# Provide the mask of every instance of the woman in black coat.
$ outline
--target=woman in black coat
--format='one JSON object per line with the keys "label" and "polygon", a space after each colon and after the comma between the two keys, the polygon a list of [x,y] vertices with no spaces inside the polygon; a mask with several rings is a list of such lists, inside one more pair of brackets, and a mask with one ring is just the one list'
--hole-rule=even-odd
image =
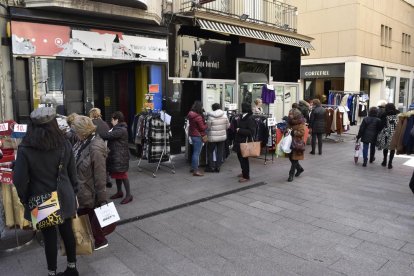
{"label": "woman in black coat", "polygon": [[370,164],[375,160],[375,148],[378,134],[382,127],[381,120],[377,117],[378,111],[378,107],[371,107],[369,110],[368,117],[365,117],[362,122],[357,136],[357,140],[361,139],[363,143],[363,166],[366,167],[368,159],[368,149],[370,146]]}
{"label": "woman in black coat", "polygon": [[[72,217],[76,215],[76,195],[78,186],[75,163],[71,145],[60,130],[57,123],[55,110],[50,107],[44,107],[34,110],[30,115],[31,121],[27,133],[18,149],[17,158],[14,168],[14,175],[13,180],[20,199],[25,208],[25,218],[31,222],[31,217],[29,205],[37,197],[56,191],[58,192],[61,214],[64,221],[58,227],[61,236],[63,240],[67,254],[67,268],[64,275],[78,275],[76,264],[76,244],[72,228]],[[48,269],[48,275],[56,275],[57,263],[57,228],[54,226],[50,226],[41,230],[44,240],[44,245]],[[57,179],[60,164],[62,164],[60,175],[60,181],[58,186]]]}
{"label": "woman in black coat", "polygon": [[255,136],[256,128],[256,124],[252,116],[252,112],[250,103],[242,103],[242,116],[240,120],[237,125],[234,149],[237,153],[238,158],[242,169],[242,174],[238,175],[240,183],[246,182],[250,180],[249,167],[249,162],[248,157],[242,157],[240,149],[240,143],[246,142],[246,140],[251,141]]}
{"label": "woman in black coat", "polygon": [[133,200],[130,190],[130,185],[128,177],[129,161],[130,157],[129,155],[128,134],[127,125],[123,113],[119,111],[117,111],[112,114],[111,124],[112,122],[113,127],[110,131],[102,134],[102,138],[108,141],[109,154],[107,160],[107,169],[112,178],[116,179],[117,193],[111,196],[110,199],[123,198],[122,185],[124,183],[126,194],[125,198],[121,202],[121,204],[127,204]]}
{"label": "woman in black coat", "polygon": [[322,153],[322,136],[324,132],[325,134],[326,128],[326,121],[325,114],[326,116],[326,111],[321,105],[321,101],[320,103],[319,99],[315,99],[312,101],[313,107],[312,111],[310,115],[309,126],[312,136],[311,142],[312,150],[309,154],[315,154],[316,140],[317,137],[318,141],[318,152],[320,156]]}

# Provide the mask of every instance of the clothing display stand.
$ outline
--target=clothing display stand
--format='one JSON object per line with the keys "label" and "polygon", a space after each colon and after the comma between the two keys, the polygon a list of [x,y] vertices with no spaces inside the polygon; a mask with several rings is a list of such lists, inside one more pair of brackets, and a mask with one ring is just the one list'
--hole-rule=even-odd
{"label": "clothing display stand", "polygon": [[[168,162],[172,165],[171,166],[165,165],[167,164],[162,164],[162,159],[165,154],[167,154],[167,135],[166,126],[167,128],[166,121],[166,113],[164,110],[162,113],[164,117],[165,118],[161,118],[163,122],[163,132],[164,138],[163,145],[163,149],[156,168],[153,172],[153,174],[152,174],[155,179],[156,175],[156,174],[160,167],[162,165],[171,169],[171,173],[174,174],[175,174],[175,167],[173,162],[171,158],[171,154],[170,153]],[[139,171],[141,172],[144,168],[140,166],[142,160],[142,156],[139,160],[138,164],[137,166]]]}
{"label": "clothing display stand", "polygon": [[[0,252],[10,253],[20,249],[32,243],[36,235],[36,231],[32,230],[27,230],[19,229],[17,225],[14,225],[14,234],[7,235],[7,231],[5,237],[0,240],[1,241]],[[16,222],[17,220],[17,215],[15,212],[14,203],[15,205],[13,194],[13,184],[11,181],[12,176],[11,169],[0,168],[1,182],[4,183],[4,179],[9,179],[7,182],[7,188],[10,189],[10,195],[11,195],[10,199],[12,207],[12,211],[13,221]],[[2,188],[6,187],[4,184]]]}
{"label": "clothing display stand", "polygon": [[[331,141],[335,143],[344,142],[344,139],[342,138],[342,134],[338,134],[339,136],[339,138],[337,139],[335,139],[327,136],[329,135],[326,133],[325,132],[325,136],[324,140]],[[338,108],[338,105],[322,104],[321,106],[324,108]]]}
{"label": "clothing display stand", "polygon": [[[265,153],[264,158],[262,157],[255,157],[253,158],[264,160],[264,165],[267,165],[268,157],[267,159],[268,151],[268,141],[266,141],[265,148]],[[268,126],[268,118],[272,117],[271,116],[271,114],[259,114],[262,116],[266,116],[266,122],[265,124],[267,129],[271,136],[271,126]],[[274,156],[275,152],[273,149],[271,152],[271,156],[272,164],[274,163]],[[268,109],[269,111],[269,106]]]}

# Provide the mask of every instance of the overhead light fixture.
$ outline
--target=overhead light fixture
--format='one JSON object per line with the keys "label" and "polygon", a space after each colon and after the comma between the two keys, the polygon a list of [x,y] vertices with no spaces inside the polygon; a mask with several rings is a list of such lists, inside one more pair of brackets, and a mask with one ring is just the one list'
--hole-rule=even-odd
{"label": "overhead light fixture", "polygon": [[249,15],[247,14],[243,14],[241,15],[240,16],[240,20],[243,20],[244,21],[248,19],[249,17]]}

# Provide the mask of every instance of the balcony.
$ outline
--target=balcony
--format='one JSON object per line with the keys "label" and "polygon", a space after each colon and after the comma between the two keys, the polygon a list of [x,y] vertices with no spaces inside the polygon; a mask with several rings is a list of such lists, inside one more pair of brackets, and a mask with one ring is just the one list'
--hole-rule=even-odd
{"label": "balcony", "polygon": [[180,14],[181,13],[186,13],[200,11],[233,17],[242,21],[262,24],[273,27],[276,27],[285,31],[296,33],[297,31],[297,7],[283,3],[284,2],[265,0],[179,0],[174,3],[178,4]]}
{"label": "balcony", "polygon": [[152,22],[153,24],[160,25],[162,18],[162,11],[161,0],[152,1],[144,0],[81,0],[77,1],[69,0],[25,0],[25,7],[30,9],[31,8],[62,11],[69,13],[92,15],[109,18],[123,18],[129,20],[134,20]]}

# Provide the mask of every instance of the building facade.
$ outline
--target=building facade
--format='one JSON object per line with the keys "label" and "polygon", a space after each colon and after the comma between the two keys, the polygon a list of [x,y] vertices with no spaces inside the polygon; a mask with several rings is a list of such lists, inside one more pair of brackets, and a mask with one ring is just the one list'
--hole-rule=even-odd
{"label": "building facade", "polygon": [[5,23],[10,57],[10,80],[11,94],[5,98],[12,98],[11,107],[7,111],[17,122],[26,122],[32,110],[40,106],[49,105],[55,107],[58,113],[65,115],[72,113],[85,114],[94,106],[101,108],[105,120],[110,121],[111,113],[120,109],[125,115],[128,122],[132,122],[134,116],[144,108],[162,109],[162,96],[166,88],[168,53],[167,40],[168,30],[162,26],[163,1],[130,0],[114,1],[77,1],[63,0],[56,1],[26,0],[24,1],[9,1],[9,5],[5,10],[8,19]]}
{"label": "building facade", "polygon": [[376,105],[380,98],[395,103],[399,110],[406,111],[408,107],[414,100],[414,51],[412,40],[414,33],[414,1],[394,0],[349,0],[345,1],[335,0],[289,0],[285,2],[298,7],[298,29],[303,33],[316,39],[311,43],[315,49],[310,55],[302,58],[301,74],[300,78],[301,86],[301,97],[308,99],[317,97],[325,100],[330,90],[338,91],[363,92],[369,95],[371,106]]}

